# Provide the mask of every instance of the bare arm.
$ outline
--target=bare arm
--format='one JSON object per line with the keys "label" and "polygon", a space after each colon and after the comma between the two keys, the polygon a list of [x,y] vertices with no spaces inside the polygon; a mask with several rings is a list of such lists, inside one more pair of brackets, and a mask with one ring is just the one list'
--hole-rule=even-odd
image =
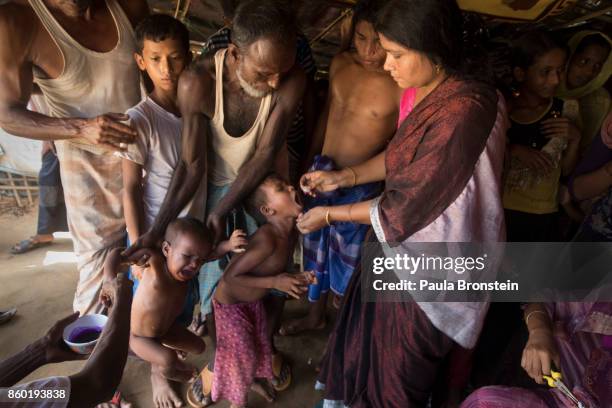
{"label": "bare arm", "polygon": [[125,12],[134,28],[150,13],[148,4],[146,0],[119,0],[120,5]]}
{"label": "bare arm", "polygon": [[253,275],[250,273],[268,258],[273,255],[275,246],[273,238],[261,231],[254,235],[252,240],[248,245],[245,253],[233,257],[230,263],[227,267],[224,273],[224,278],[229,285],[235,285],[263,289],[275,288],[276,276],[270,276],[262,277]]}
{"label": "bare arm", "polygon": [[572,140],[568,145],[565,151],[564,151],[561,163],[562,172],[563,176],[569,176],[572,172],[577,164],[579,153],[579,143],[580,139],[575,140]]}
{"label": "bare arm", "polygon": [[93,144],[97,144],[105,146],[112,150],[120,150],[120,143],[131,143],[135,134],[134,130],[118,121],[128,119],[124,114],[108,114],[89,119],[81,118],[53,118],[27,110],[27,104],[33,90],[33,62],[30,54],[34,52],[31,48],[34,41],[30,23],[23,15],[23,11],[13,4],[0,7],[0,76],[0,126],[8,132],[14,135],[41,140],[57,140],[84,137]]}
{"label": "bare arm", "polygon": [[135,242],[143,232],[144,216],[142,177],[142,166],[130,160],[124,158],[122,161],[123,181],[124,186],[123,195],[124,214],[130,242]]}
{"label": "bare arm", "polygon": [[521,365],[529,375],[533,379],[539,384],[545,383],[541,375],[550,375],[553,361],[559,368],[560,364],[558,351],[555,344],[553,336],[553,327],[551,319],[543,305],[539,303],[531,303],[526,308],[524,312],[525,321],[529,334],[528,340],[523,351]]}
{"label": "bare arm", "polygon": [[127,358],[129,341],[132,295],[132,283],[124,274],[120,274],[114,281],[113,299],[108,321],[93,352],[85,365],[80,372],[70,377],[71,385],[71,392],[68,407],[91,407],[111,399],[121,380]]}
{"label": "bare arm", "polygon": [[612,185],[612,161],[610,161],[595,171],[577,176],[573,182],[573,192],[576,199],[580,200],[584,200],[596,197],[601,194],[605,193]]}
{"label": "bare arm", "polygon": [[179,79],[178,98],[178,104],[183,120],[181,148],[181,157],[175,170],[165,198],[151,230],[131,246],[125,254],[129,255],[141,247],[152,247],[156,245],[163,235],[169,223],[179,215],[182,210],[194,196],[202,179],[206,177],[206,167],[207,159],[206,150],[209,127],[209,119],[203,112],[207,94],[211,88],[211,80],[204,71],[204,67],[195,67],[184,72]]}
{"label": "bare arm", "polygon": [[[324,107],[318,119],[316,127],[312,135],[313,136],[309,146],[307,157],[305,165],[310,166],[315,156],[316,155],[321,153],[324,143],[331,102],[331,86],[330,86]],[[305,167],[304,170],[306,171],[308,167]]]}
{"label": "bare arm", "polygon": [[21,351],[10,357],[0,362],[0,387],[9,387],[15,384],[40,367],[46,364],[65,361],[85,359],[87,357],[72,352],[68,349],[63,341],[63,329],[78,318],[78,313],[74,313],[56,322],[52,328],[44,336],[27,346]]}
{"label": "bare arm", "polygon": [[254,155],[241,168],[236,179],[228,192],[213,211],[211,218],[219,219],[223,217],[249,194],[259,184],[274,161],[279,150],[285,141],[287,132],[295,114],[299,102],[303,96],[305,84],[305,76],[302,70],[294,69],[278,91],[277,100],[269,117]]}
{"label": "bare arm", "polygon": [[264,289],[275,289],[286,293],[298,299],[307,289],[307,285],[313,281],[310,273],[306,272],[299,274],[282,273],[274,276],[257,276],[250,273],[267,259],[274,255],[275,246],[274,239],[269,232],[263,231],[267,227],[263,226],[254,236],[251,242],[249,242],[246,252],[234,257],[224,272],[224,278],[228,285]]}
{"label": "bare arm", "polygon": [[327,225],[327,222],[349,222],[368,225],[371,225],[370,208],[372,200],[345,205],[326,207],[314,207],[304,214],[302,214],[298,217],[297,226],[301,233],[306,234],[319,230]]}
{"label": "bare arm", "polygon": [[361,164],[334,171],[315,171],[304,174],[300,180],[300,185],[303,191],[309,194],[316,194],[317,191],[322,192],[334,191],[339,188],[347,187],[379,181],[384,181],[386,176],[385,157],[385,151],[383,151]]}
{"label": "bare arm", "polygon": [[[333,87],[335,74],[341,61],[341,54],[338,54],[332,59],[329,70],[329,81],[328,90],[325,103],[323,109],[320,114],[314,130],[312,140],[309,146],[306,165],[310,166],[316,154],[318,154],[322,151],[325,139],[325,135],[327,127],[331,102],[333,95]],[[304,169],[306,172],[307,168]]]}

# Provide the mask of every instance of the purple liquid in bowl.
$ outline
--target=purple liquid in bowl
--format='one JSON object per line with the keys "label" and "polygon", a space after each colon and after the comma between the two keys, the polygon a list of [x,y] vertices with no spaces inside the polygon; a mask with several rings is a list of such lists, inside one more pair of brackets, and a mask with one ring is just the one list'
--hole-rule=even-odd
{"label": "purple liquid in bowl", "polygon": [[73,330],[70,334],[68,339],[71,343],[82,344],[90,342],[98,339],[102,331],[102,327],[78,327]]}

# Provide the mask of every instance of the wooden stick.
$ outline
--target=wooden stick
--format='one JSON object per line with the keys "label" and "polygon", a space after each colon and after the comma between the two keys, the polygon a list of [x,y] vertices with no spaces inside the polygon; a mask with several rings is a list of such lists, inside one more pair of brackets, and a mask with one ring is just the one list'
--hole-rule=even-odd
{"label": "wooden stick", "polygon": [[21,207],[23,207],[19,194],[16,188],[17,187],[14,182],[12,175],[10,172],[8,172],[6,173],[9,181],[9,183],[12,188],[12,190],[18,206]]}
{"label": "wooden stick", "polygon": [[583,21],[585,22],[589,20],[600,16],[606,14],[611,11],[612,11],[612,6],[609,6],[603,9],[575,19],[571,21],[564,24],[564,27],[568,27],[572,25]]}
{"label": "wooden stick", "polygon": [[0,190],[13,191],[13,190],[24,191],[37,192],[39,191],[37,186],[16,186],[18,185],[12,186],[0,185]]}
{"label": "wooden stick", "polygon": [[23,178],[24,186],[25,188],[26,186],[25,192],[26,190],[28,198],[28,202],[31,206],[33,203],[33,201],[31,191],[28,187],[29,187],[27,176],[23,175],[22,178]]}
{"label": "wooden stick", "polygon": [[352,11],[352,8],[347,8],[335,19],[325,28],[316,36],[310,41],[310,46],[312,47],[313,45],[319,41],[324,37],[341,21]]}

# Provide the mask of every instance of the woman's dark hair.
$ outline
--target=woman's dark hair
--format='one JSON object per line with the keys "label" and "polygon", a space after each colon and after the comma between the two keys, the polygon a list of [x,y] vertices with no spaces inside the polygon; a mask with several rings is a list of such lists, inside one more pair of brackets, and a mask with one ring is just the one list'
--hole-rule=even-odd
{"label": "woman's dark hair", "polygon": [[598,46],[607,50],[608,54],[612,47],[608,41],[601,35],[597,33],[595,33],[586,36],[582,39],[576,48],[574,55],[579,54],[585,51],[588,47],[593,46]]}
{"label": "woman's dark hair", "polygon": [[462,69],[463,47],[462,14],[455,0],[388,0],[379,12],[375,29],[389,39],[403,46],[423,53],[435,64],[441,65],[449,74],[460,73]]}
{"label": "woman's dark hair", "polygon": [[533,65],[539,57],[555,49],[561,49],[567,51],[566,46],[550,33],[543,31],[535,30],[524,33],[513,42],[511,53],[511,64],[513,68],[516,67],[526,69]]}
{"label": "woman's dark hair", "polygon": [[142,53],[145,39],[156,42],[163,41],[167,39],[175,39],[179,41],[183,47],[185,52],[188,53],[190,49],[189,36],[189,31],[183,23],[176,19],[168,15],[162,14],[153,14],[148,16],[138,24],[135,31],[137,43],[138,52]]}

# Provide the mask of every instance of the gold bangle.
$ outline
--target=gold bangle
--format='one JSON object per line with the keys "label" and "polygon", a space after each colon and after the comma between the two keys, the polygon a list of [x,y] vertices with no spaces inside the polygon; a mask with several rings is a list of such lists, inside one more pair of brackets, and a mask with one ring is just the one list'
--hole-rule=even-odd
{"label": "gold bangle", "polygon": [[349,170],[350,170],[353,176],[353,182],[351,186],[349,187],[353,187],[355,186],[357,181],[357,177],[356,173],[352,167],[350,166],[349,166],[345,168]]}
{"label": "gold bangle", "polygon": [[354,222],[352,218],[352,215],[351,214],[352,208],[355,203],[354,203],[350,204],[350,205],[348,209],[348,214],[349,220],[351,223],[355,223]]}
{"label": "gold bangle", "polygon": [[328,208],[325,215],[325,220],[328,226],[331,226],[329,216],[330,216],[330,212],[329,208]]}
{"label": "gold bangle", "polygon": [[540,310],[534,310],[527,314],[526,318],[525,316],[525,322],[528,329],[528,325],[529,319],[533,314],[540,313],[547,315],[548,314],[546,311]]}

